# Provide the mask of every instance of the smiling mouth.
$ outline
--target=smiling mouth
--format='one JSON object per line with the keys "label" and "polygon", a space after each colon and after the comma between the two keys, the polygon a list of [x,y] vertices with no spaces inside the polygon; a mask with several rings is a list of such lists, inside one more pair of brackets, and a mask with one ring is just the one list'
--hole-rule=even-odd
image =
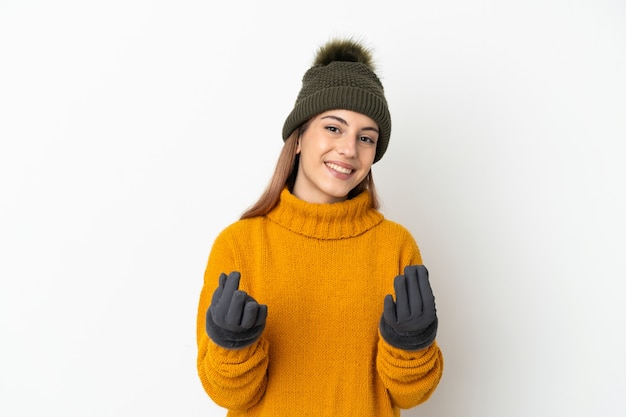
{"label": "smiling mouth", "polygon": [[335,171],[339,172],[343,174],[351,174],[353,170],[351,169],[345,168],[332,163],[326,163],[327,166],[331,169]]}

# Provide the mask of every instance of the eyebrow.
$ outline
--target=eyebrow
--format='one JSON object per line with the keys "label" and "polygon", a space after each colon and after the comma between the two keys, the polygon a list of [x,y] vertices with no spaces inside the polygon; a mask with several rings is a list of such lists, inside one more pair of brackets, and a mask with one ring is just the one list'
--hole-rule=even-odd
{"label": "eyebrow", "polygon": [[[321,118],[322,119],[326,119],[328,118],[333,119],[344,125],[349,126],[348,122],[342,118],[337,116],[332,115],[328,115]],[[379,130],[377,128],[370,126],[366,127],[365,127],[361,130],[366,131],[373,131],[379,134]]]}

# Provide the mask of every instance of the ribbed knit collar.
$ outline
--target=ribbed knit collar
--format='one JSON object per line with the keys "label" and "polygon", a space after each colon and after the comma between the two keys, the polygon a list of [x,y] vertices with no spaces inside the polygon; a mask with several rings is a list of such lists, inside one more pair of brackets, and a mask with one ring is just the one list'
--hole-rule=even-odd
{"label": "ribbed knit collar", "polygon": [[295,233],[319,239],[340,239],[353,237],[363,233],[380,223],[383,219],[383,215],[377,210],[370,208],[370,194],[366,190],[352,199],[337,203],[323,204],[308,203],[292,195],[286,187],[281,193],[279,204],[267,215],[268,219],[282,226]]}

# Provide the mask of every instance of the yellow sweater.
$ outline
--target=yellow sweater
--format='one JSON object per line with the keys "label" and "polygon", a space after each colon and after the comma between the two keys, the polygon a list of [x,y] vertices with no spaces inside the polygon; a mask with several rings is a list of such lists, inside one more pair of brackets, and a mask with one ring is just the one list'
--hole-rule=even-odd
{"label": "yellow sweater", "polygon": [[[399,416],[401,408],[410,408],[427,400],[439,383],[443,369],[443,357],[436,343],[421,351],[409,352],[392,347],[379,336],[378,327],[386,294],[394,294],[393,280],[406,266],[422,263],[417,243],[405,228],[384,218],[380,212],[369,208],[369,195],[366,191],[352,200],[331,204],[311,204],[298,199],[285,189],[278,206],[266,216],[238,221],[228,227],[216,238],[209,257],[199,302],[197,322],[198,373],[205,390],[215,403],[229,410],[228,416],[314,417],[339,416],[380,417]],[[267,325],[261,338],[251,346],[236,350],[222,348],[211,341],[205,332],[205,316],[221,272],[228,273],[235,270],[241,272],[240,288],[268,307]]]}

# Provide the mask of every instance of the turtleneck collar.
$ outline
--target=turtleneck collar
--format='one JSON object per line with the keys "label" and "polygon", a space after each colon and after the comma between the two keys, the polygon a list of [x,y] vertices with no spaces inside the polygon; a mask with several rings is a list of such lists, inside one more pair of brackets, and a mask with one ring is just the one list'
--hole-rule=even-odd
{"label": "turtleneck collar", "polygon": [[383,215],[377,210],[370,208],[370,195],[367,190],[352,199],[336,203],[321,204],[309,203],[294,196],[288,189],[284,188],[281,193],[278,205],[267,215],[268,219],[295,233],[318,239],[341,239],[353,237],[363,233],[380,223],[383,219]]}

